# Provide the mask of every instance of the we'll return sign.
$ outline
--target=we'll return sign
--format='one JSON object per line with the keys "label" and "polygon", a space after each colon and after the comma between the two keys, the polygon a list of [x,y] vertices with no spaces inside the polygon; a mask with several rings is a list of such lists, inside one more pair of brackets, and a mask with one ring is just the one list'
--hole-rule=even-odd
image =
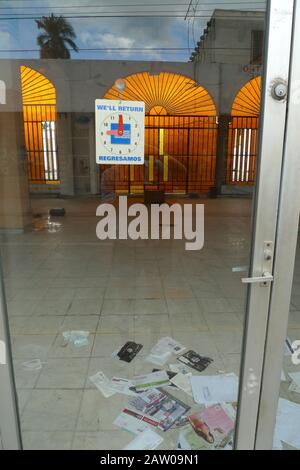
{"label": "we'll return sign", "polygon": [[98,99],[95,101],[96,129],[96,162],[99,164],[123,164],[140,165],[144,164],[144,135],[145,113],[145,106],[144,102],[134,101],[124,101],[114,100]]}

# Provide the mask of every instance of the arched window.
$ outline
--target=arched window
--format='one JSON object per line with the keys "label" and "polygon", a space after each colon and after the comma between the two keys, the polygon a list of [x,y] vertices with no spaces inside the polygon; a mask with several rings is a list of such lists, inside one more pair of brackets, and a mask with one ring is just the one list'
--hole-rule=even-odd
{"label": "arched window", "polygon": [[21,73],[22,96],[24,123],[25,141],[28,157],[28,165],[29,179],[31,183],[59,183],[59,174],[57,152],[56,123],[56,91],[54,86],[45,76],[31,68],[22,65],[20,69]]}
{"label": "arched window", "polygon": [[[154,74],[147,72],[139,72],[120,79],[104,95],[105,99],[132,101],[144,101],[146,110],[145,129],[145,166],[132,166],[126,171],[123,166],[114,165],[113,171],[114,191],[139,193],[143,192],[145,182],[154,185],[158,188],[163,188],[165,192],[207,192],[215,183],[216,144],[217,136],[216,107],[212,98],[207,90],[191,78],[180,74],[165,72]],[[102,168],[102,176],[107,174],[106,169]]]}
{"label": "arched window", "polygon": [[262,77],[258,76],[248,82],[240,89],[235,98],[232,107],[231,116],[259,116],[260,111],[261,89],[261,78]]}
{"label": "arched window", "polygon": [[230,184],[253,185],[255,183],[256,175],[258,148],[258,134],[261,94],[261,77],[257,76],[245,84],[237,93],[233,103],[231,113],[232,117],[229,128],[228,147],[227,182]]}
{"label": "arched window", "polygon": [[[183,75],[166,72],[162,72],[156,75],[150,75],[149,72],[142,72],[127,76],[123,80],[125,83],[125,90],[119,91],[115,85],[106,92],[103,98],[110,99],[115,99],[145,101],[146,114],[166,114],[173,116],[176,115],[193,115],[216,116],[216,108],[212,98],[206,89],[198,84],[192,79]],[[156,110],[165,110],[162,113]]]}

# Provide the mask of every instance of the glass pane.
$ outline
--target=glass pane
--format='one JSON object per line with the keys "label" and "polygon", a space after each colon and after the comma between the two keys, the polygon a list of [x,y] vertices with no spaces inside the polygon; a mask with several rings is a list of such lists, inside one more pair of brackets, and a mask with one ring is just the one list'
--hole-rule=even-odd
{"label": "glass pane", "polygon": [[283,365],[280,388],[280,396],[278,404],[277,417],[273,445],[275,449],[296,450],[300,450],[300,352],[300,298],[299,294],[300,258],[299,254],[300,246],[298,241],[295,262],[294,276],[287,335],[283,359]]}
{"label": "glass pane", "polygon": [[[247,275],[251,245],[252,200],[257,176],[258,138],[266,2],[162,1],[154,3],[142,0],[112,4],[92,0],[76,1],[1,1],[0,66],[1,91],[0,122],[1,155],[0,188],[2,204],[0,216],[1,249],[24,449],[121,449],[129,445],[136,448],[142,438],[161,449],[228,449],[232,446],[247,292],[240,279]],[[165,203],[164,218],[157,218],[157,204]]]}

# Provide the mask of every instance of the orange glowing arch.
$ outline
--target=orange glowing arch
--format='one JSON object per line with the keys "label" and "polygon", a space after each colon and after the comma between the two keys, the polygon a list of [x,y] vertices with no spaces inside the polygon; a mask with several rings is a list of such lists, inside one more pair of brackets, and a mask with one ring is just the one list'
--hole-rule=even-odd
{"label": "orange glowing arch", "polygon": [[56,91],[54,86],[45,76],[38,72],[26,66],[21,66],[21,75],[22,93],[23,105],[56,105]]}
{"label": "orange glowing arch", "polygon": [[119,91],[115,85],[105,93],[104,98],[109,99],[115,99],[145,101],[146,114],[157,115],[191,115],[216,116],[216,108],[212,98],[208,92],[204,87],[200,86],[191,78],[178,74],[163,72],[156,75],[150,75],[149,72],[142,72],[127,76],[123,80],[126,84],[124,91]]}
{"label": "orange glowing arch", "polygon": [[233,104],[231,114],[233,116],[259,116],[260,112],[261,88],[261,78],[262,77],[258,76],[248,82],[240,89],[235,98]]}
{"label": "orange glowing arch", "polygon": [[31,183],[59,183],[58,170],[56,140],[56,93],[55,86],[43,75],[39,72],[29,67],[22,65],[20,68],[23,110],[25,142],[28,156],[28,169],[29,179]]}

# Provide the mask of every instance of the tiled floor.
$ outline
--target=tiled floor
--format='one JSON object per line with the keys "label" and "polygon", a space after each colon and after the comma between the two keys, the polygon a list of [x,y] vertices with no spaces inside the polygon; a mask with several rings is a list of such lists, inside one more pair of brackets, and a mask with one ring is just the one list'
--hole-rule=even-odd
{"label": "tiled floor", "polygon": [[[34,213],[44,214],[33,229],[22,235],[3,236],[1,246],[4,268],[7,299],[24,445],[28,449],[120,449],[132,439],[131,435],[115,427],[112,423],[129,399],[119,394],[105,399],[87,378],[101,369],[107,376],[129,377],[152,370],[152,366],[143,359],[160,337],[169,335],[198,352],[212,357],[215,361],[204,373],[223,371],[238,373],[243,330],[245,290],[240,281],[240,274],[232,273],[232,267],[247,265],[250,234],[251,201],[234,199],[205,200],[205,245],[202,251],[185,251],[183,241],[99,241],[95,236],[97,199],[66,200],[34,199],[32,205]],[[300,259],[297,258],[291,318],[292,334],[300,337]],[[111,354],[130,339],[143,344],[143,348],[137,357],[129,364],[114,359]],[[90,332],[89,345],[81,348],[69,345],[63,340],[62,332],[67,330],[86,330]],[[57,220],[62,226],[53,228],[46,223],[47,208],[54,206],[66,207],[66,217]],[[175,448],[178,431],[165,432],[162,448]],[[44,364],[41,370],[29,371],[24,368],[24,361],[40,358]],[[193,401],[182,392],[177,395],[193,406]]]}

